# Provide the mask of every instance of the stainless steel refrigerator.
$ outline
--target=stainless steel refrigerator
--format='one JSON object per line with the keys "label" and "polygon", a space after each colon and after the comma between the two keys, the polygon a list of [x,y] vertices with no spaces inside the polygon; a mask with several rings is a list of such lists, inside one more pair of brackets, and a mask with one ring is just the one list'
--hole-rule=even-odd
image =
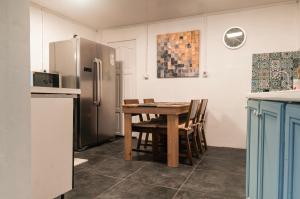
{"label": "stainless steel refrigerator", "polygon": [[116,133],[116,104],[118,96],[117,92],[118,88],[116,84],[116,74],[115,49],[111,47],[81,38],[75,38],[71,40],[50,43],[50,72],[62,73],[62,87],[67,88],[81,88],[81,94],[77,104],[78,121],[74,131],[75,132],[74,139],[74,148],[79,149],[100,144],[114,137]]}

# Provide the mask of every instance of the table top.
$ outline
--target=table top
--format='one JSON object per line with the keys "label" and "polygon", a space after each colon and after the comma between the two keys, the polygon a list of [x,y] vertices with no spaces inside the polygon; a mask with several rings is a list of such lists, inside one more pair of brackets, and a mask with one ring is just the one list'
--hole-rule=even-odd
{"label": "table top", "polygon": [[161,114],[180,114],[188,112],[189,107],[190,103],[184,102],[157,102],[153,103],[149,103],[133,104],[129,104],[123,105],[123,112],[126,113],[142,113]]}

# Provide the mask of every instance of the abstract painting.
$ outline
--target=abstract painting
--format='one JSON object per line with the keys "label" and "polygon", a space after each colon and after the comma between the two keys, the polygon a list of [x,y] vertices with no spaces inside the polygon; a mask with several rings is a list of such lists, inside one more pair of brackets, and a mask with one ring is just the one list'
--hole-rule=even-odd
{"label": "abstract painting", "polygon": [[293,79],[298,79],[297,70],[298,66],[299,68],[300,60],[300,51],[292,51],[288,52],[278,52],[270,53],[254,54],[252,58],[252,92],[258,92],[271,91],[284,90],[293,89]]}
{"label": "abstract painting", "polygon": [[199,29],[194,31],[180,32],[174,33],[162,34],[157,36],[157,78],[172,78],[195,77],[199,77],[199,65],[200,33]]}

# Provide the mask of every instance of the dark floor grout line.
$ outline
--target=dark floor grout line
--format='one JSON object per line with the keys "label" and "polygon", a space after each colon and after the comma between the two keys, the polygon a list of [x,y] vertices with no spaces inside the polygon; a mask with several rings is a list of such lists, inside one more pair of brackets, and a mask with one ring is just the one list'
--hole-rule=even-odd
{"label": "dark floor grout line", "polygon": [[119,179],[122,180],[126,178],[112,176],[104,174],[103,174],[96,170],[94,170],[97,174],[102,176],[111,178],[115,179]]}
{"label": "dark floor grout line", "polygon": [[[210,156],[209,156],[210,155],[206,156],[208,159],[213,159],[222,160],[226,160],[228,161],[231,160],[225,157],[223,159],[222,157]],[[240,157],[240,162],[244,162],[245,164],[246,160],[245,158],[245,160],[241,158]],[[237,158],[234,158],[234,160],[237,160]]]}
{"label": "dark floor grout line", "polygon": [[126,176],[124,179],[127,179],[138,172],[142,169],[147,166],[146,164],[142,166],[138,169],[132,173]]}
{"label": "dark floor grout line", "polygon": [[183,186],[190,178],[198,166],[203,160],[206,155],[205,153],[201,158],[199,162],[195,165],[190,173],[183,182],[175,193],[173,197],[171,198],[174,199],[175,199],[175,198],[179,192],[180,191],[181,191]]}
{"label": "dark floor grout line", "polygon": [[135,171],[133,173],[129,175],[124,178],[120,178],[118,179],[122,179],[114,185],[105,190],[97,196],[94,198],[97,198],[101,196],[103,194],[111,190],[118,185],[123,182],[128,178],[126,177],[129,177],[134,174],[141,170],[144,166],[145,168],[145,165],[141,167]]}
{"label": "dark floor grout line", "polygon": [[103,194],[111,190],[118,185],[125,181],[125,179],[123,179],[121,180],[112,186],[108,188],[94,198],[95,199],[99,197]]}
{"label": "dark floor grout line", "polygon": [[[124,180],[128,178],[126,177],[128,177],[134,174],[146,166],[148,165],[146,164],[142,166],[138,169],[132,173],[125,177],[117,177],[104,174],[100,173],[102,172],[92,167],[93,168],[89,168],[94,171],[99,175],[103,175],[102,176],[111,178]],[[78,173],[80,172],[84,172],[84,170],[83,170],[84,168],[81,168],[78,172]],[[102,160],[103,161],[109,158],[104,158],[106,159]]]}
{"label": "dark floor grout line", "polygon": [[[129,178],[133,175],[137,173],[145,167],[150,165],[148,164],[151,164],[151,162],[147,163],[144,164],[146,165],[144,165],[132,173],[127,176],[123,178],[110,176],[108,175],[104,175],[99,172],[98,173],[96,169],[96,171],[98,174],[103,176],[112,178],[121,179],[124,181],[124,180],[128,180],[134,182],[138,182],[138,181],[130,179]],[[171,187],[155,184],[147,183],[143,182],[143,184],[153,186],[166,188],[176,190],[180,189],[178,188]],[[202,156],[200,161],[201,161],[204,156]],[[196,167],[198,164],[195,165],[195,166]]]}
{"label": "dark floor grout line", "polygon": [[147,183],[138,181],[138,180],[127,179],[128,181],[142,183],[142,184],[152,186],[165,188],[169,189],[178,190],[178,188],[171,187],[155,184]]}
{"label": "dark floor grout line", "polygon": [[239,176],[244,176],[246,175],[242,172],[236,172],[228,171],[213,169],[207,169],[199,168],[195,170],[202,171],[215,171],[219,173],[226,173]]}

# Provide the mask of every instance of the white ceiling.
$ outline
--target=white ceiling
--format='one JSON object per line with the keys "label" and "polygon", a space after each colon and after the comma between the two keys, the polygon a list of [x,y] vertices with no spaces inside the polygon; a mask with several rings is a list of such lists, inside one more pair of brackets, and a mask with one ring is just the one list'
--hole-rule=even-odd
{"label": "white ceiling", "polygon": [[47,8],[95,29],[100,29],[112,27],[128,25],[153,21],[189,16],[206,13],[213,12],[257,6],[281,2],[290,0],[32,0],[32,2]]}

